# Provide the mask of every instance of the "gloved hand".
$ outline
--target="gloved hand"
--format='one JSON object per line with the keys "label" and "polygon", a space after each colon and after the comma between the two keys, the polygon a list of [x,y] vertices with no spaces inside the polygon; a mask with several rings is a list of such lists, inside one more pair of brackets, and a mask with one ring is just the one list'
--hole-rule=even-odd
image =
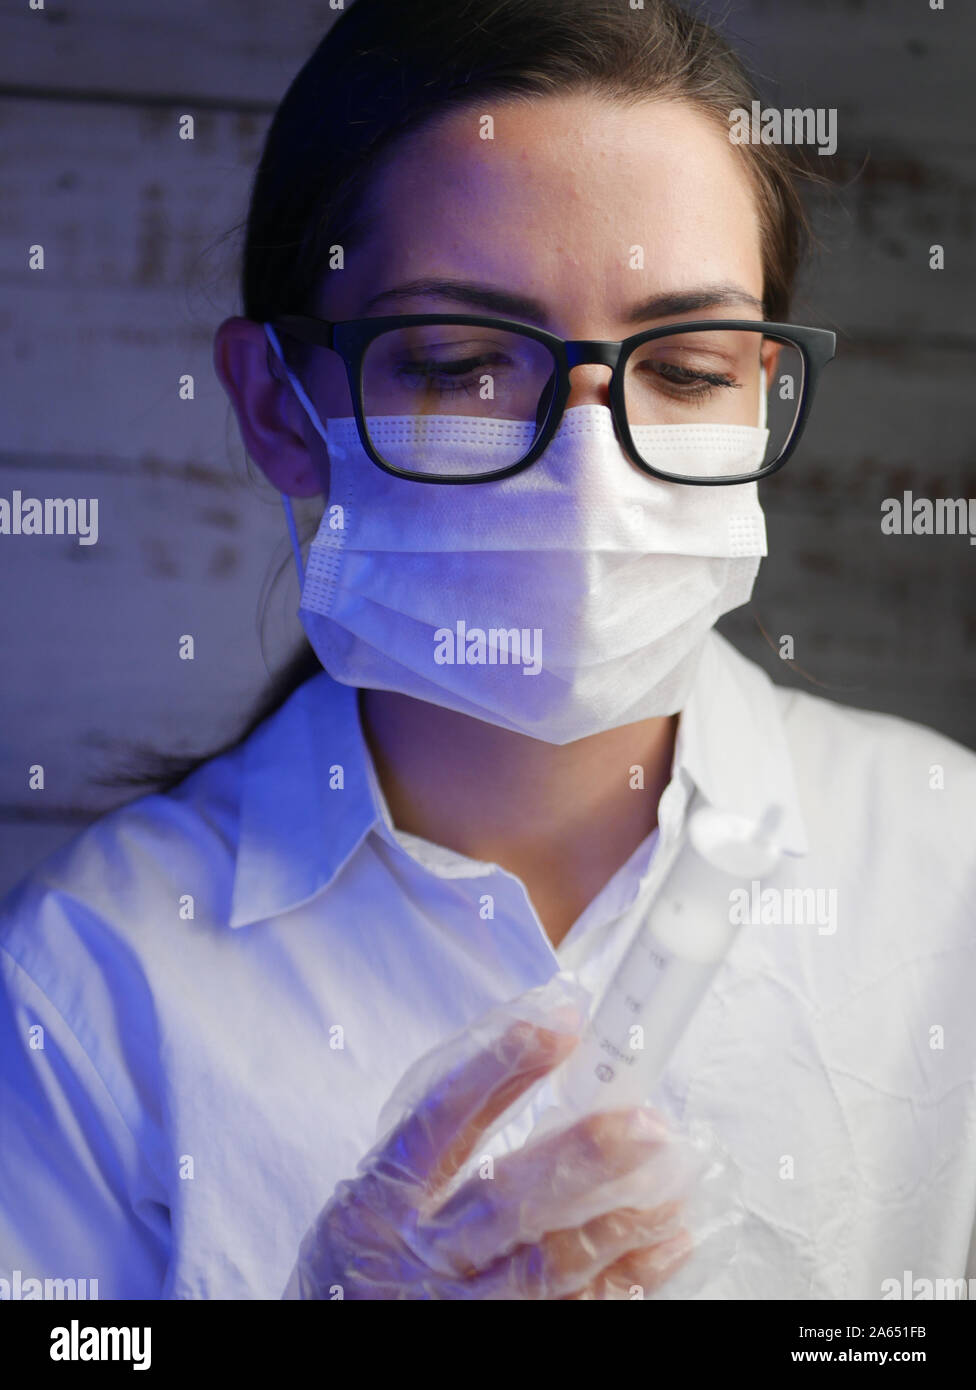
{"label": "gloved hand", "polygon": [[[643,1108],[601,1112],[528,1142],[523,1148],[495,1161],[493,1176],[454,1181],[488,1128],[520,1096],[566,1058],[578,1037],[521,1020],[504,1028],[488,1045],[441,1075],[415,1107],[361,1161],[356,1178],[341,1182],[304,1238],[284,1299],[591,1299],[639,1297],[655,1289],[686,1260],[692,1242],[678,1220],[681,1207],[662,1156],[669,1144],[668,1128],[653,1111]],[[616,1205],[609,1184],[646,1169],[642,1190],[653,1194],[648,1206]],[[585,1220],[566,1219],[575,1201],[590,1213]],[[661,1163],[660,1201],[653,1201],[657,1164]],[[600,1210],[600,1186],[607,1185],[607,1209]]]}

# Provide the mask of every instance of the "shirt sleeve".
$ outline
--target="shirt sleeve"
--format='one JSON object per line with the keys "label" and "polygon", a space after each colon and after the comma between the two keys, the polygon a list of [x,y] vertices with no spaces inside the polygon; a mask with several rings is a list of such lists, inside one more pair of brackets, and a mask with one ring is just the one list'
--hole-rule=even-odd
{"label": "shirt sleeve", "polygon": [[0,946],[0,1277],[15,1283],[32,1279],[96,1279],[98,1299],[157,1299],[163,1297],[170,1249],[169,1213],[160,1191],[151,1197],[140,1147],[87,1053],[50,1000],[6,949]]}

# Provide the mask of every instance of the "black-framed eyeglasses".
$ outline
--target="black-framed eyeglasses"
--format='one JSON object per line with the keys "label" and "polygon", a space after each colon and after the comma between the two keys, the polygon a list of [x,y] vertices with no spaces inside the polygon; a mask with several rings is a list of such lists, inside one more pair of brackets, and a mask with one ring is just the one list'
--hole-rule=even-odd
{"label": "black-framed eyeglasses", "polygon": [[[757,481],[781,468],[795,449],[808,418],[820,372],[835,355],[836,335],[823,329],[764,321],[732,319],[696,320],[639,332],[621,341],[566,340],[534,326],[492,315],[411,314],[339,321],[290,314],[269,320],[287,356],[284,338],[334,350],[344,362],[359,435],[368,457],[385,472],[414,481],[461,484],[506,478],[530,466],[545,450],[559,427],[571,389],[570,370],[585,363],[610,367],[609,403],[617,436],[629,459],[648,474],[665,481],[700,485],[725,485]],[[444,434],[442,416],[495,422],[490,429],[457,427]],[[404,430],[402,417],[413,416],[417,425]],[[450,439],[450,447],[429,447],[437,439]],[[769,435],[758,434],[761,411]],[[682,433],[660,426],[685,426]]]}

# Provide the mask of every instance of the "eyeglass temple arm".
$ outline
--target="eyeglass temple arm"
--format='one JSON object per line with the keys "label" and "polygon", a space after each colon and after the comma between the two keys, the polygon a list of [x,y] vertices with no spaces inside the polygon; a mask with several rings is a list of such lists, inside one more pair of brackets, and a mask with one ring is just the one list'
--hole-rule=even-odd
{"label": "eyeglass temple arm", "polygon": [[320,319],[310,320],[305,316],[283,315],[270,321],[273,327],[303,341],[319,346],[333,348],[333,342],[335,321]]}

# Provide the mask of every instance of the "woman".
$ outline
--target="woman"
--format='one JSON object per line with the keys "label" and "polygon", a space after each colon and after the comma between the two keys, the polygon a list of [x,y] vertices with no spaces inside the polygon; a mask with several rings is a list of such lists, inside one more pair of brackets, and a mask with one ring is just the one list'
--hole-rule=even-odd
{"label": "woman", "polygon": [[[646,1108],[619,1109],[518,1150],[525,1128],[487,1131],[568,1055],[566,1012],[537,1013],[538,1030],[469,1032],[480,1044],[386,1136],[383,1108],[407,1067],[496,1008],[569,972],[599,996],[688,847],[691,817],[703,807],[771,830],[781,860],[670,1061],[663,1083],[674,1129],[706,1121],[738,1181],[736,1254],[704,1271],[704,1298],[881,1298],[906,1269],[930,1279],[972,1275],[975,1025],[966,1006],[973,851],[962,814],[976,787],[976,758],[932,731],[779,689],[711,630],[716,618],[747,601],[766,541],[755,481],[788,461],[832,336],[785,322],[804,228],[784,151],[729,141],[729,114],[755,97],[736,59],[714,33],[665,0],[645,4],[356,0],[299,73],[273,120],[253,190],[243,265],[243,315],[220,324],[213,357],[249,452],[284,497],[323,495],[323,521],[304,561],[301,617],[317,660],[253,729],[170,788],[102,818],[9,895],[3,920],[6,1204],[0,1250],[11,1270],[98,1277],[100,1297],[604,1298],[666,1291],[693,1243],[655,1163],[667,1141]],[[639,1201],[573,1205],[636,1170],[648,1175]],[[499,1156],[498,1181],[455,1180],[478,1153]]]}

